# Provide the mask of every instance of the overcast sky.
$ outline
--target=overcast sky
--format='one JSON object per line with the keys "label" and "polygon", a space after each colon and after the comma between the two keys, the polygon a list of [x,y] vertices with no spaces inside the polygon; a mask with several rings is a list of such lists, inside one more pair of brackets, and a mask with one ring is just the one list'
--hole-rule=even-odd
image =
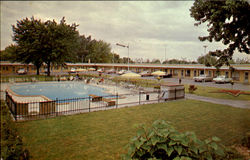
{"label": "overcast sky", "polygon": [[[194,1],[158,1],[154,2],[146,1],[95,1],[91,2],[85,1],[56,1],[50,2],[40,1],[21,1],[17,2],[5,1],[1,3],[1,50],[5,49],[5,47],[13,43],[11,36],[13,35],[12,29],[11,25],[15,25],[17,20],[21,20],[27,17],[29,18],[33,16],[44,21],[55,19],[58,23],[65,16],[66,23],[70,24],[74,23],[79,24],[78,30],[81,35],[87,36],[91,35],[92,39],[103,40],[111,45],[113,52],[117,53],[122,57],[128,56],[128,52],[127,48],[123,48],[115,45],[117,43],[129,45],[129,52],[130,58],[156,59],[165,60],[165,50],[166,52],[166,59],[179,58],[177,59],[185,58],[188,60],[196,60],[202,54],[204,54],[204,45],[208,46],[206,51],[225,48],[219,43],[199,42],[198,36],[208,34],[206,30],[206,24],[195,28],[194,21],[190,16],[189,10]],[[236,54],[235,58],[238,57],[245,57],[250,58],[250,56],[245,54]]]}

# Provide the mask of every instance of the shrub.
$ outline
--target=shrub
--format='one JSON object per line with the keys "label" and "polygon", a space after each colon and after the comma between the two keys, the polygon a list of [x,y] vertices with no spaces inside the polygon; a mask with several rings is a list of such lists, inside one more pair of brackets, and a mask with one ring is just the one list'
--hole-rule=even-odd
{"label": "shrub", "polygon": [[5,160],[17,160],[21,159],[24,160],[28,160],[29,158],[29,153],[27,149],[24,149],[22,141],[22,138],[18,135],[17,130],[10,114],[4,102],[1,102],[1,158]]}
{"label": "shrub", "polygon": [[131,139],[130,144],[128,144],[128,153],[121,157],[126,160],[129,159],[167,159],[180,160],[205,159],[209,160],[216,159],[230,159],[234,155],[232,151],[222,145],[218,143],[220,139],[216,137],[209,138],[204,141],[199,140],[196,136],[195,133],[191,132],[180,133],[173,127],[168,123],[164,121],[156,120],[152,125],[152,127],[147,129],[144,125],[140,125],[137,132],[137,136]]}

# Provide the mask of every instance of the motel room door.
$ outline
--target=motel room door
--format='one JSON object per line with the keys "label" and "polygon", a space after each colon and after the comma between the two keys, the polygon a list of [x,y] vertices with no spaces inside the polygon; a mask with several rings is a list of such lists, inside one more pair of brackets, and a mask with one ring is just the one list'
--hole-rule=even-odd
{"label": "motel room door", "polygon": [[249,77],[249,72],[245,72],[244,75],[244,82],[247,83],[248,83]]}

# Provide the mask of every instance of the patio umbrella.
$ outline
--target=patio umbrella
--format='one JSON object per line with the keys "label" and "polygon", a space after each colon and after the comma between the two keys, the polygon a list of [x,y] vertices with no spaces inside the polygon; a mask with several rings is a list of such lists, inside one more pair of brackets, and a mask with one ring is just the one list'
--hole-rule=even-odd
{"label": "patio umbrella", "polygon": [[122,77],[133,78],[137,78],[142,76],[140,75],[132,72],[128,72],[120,76]]}
{"label": "patio umbrella", "polygon": [[166,73],[167,72],[160,71],[156,71],[151,74],[155,76],[165,75]]}
{"label": "patio umbrella", "polygon": [[95,71],[97,69],[93,68],[89,68],[88,71]]}
{"label": "patio umbrella", "polygon": [[86,69],[76,69],[76,72],[81,72],[88,71]]}

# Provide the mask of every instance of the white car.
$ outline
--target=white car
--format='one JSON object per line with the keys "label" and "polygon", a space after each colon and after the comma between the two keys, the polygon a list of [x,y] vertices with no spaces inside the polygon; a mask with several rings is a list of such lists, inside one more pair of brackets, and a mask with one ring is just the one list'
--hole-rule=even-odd
{"label": "white car", "polygon": [[232,82],[232,78],[226,78],[226,76],[225,75],[222,75],[218,76],[212,80],[216,83],[228,83]]}
{"label": "white car", "polygon": [[18,68],[17,72],[19,75],[26,74],[27,73],[25,69],[23,68],[19,69]]}
{"label": "white car", "polygon": [[204,82],[202,81],[208,82],[213,80],[213,78],[209,76],[205,75],[201,75],[197,77],[193,77],[193,80],[196,82]]}
{"label": "white car", "polygon": [[76,69],[74,68],[70,68],[72,69],[68,72],[71,73],[76,73]]}
{"label": "white car", "polygon": [[117,73],[120,75],[124,74],[126,71],[127,70],[121,70]]}

